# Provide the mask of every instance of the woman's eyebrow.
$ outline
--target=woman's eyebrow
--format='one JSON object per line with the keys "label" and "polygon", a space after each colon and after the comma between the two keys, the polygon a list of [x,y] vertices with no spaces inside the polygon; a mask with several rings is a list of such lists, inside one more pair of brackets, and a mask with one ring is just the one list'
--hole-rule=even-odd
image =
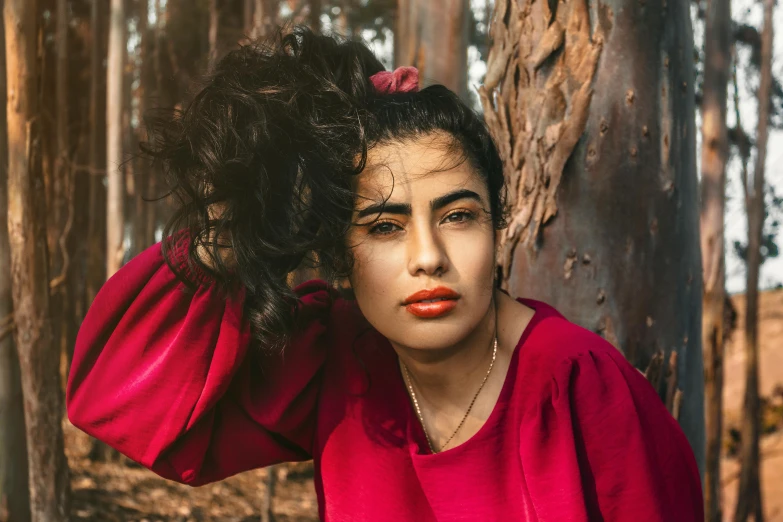
{"label": "woman's eyebrow", "polygon": [[437,210],[455,201],[462,199],[472,199],[478,202],[481,202],[481,198],[476,192],[466,189],[460,189],[438,197],[432,200],[430,204],[432,210]]}
{"label": "woman's eyebrow", "polygon": [[410,215],[412,211],[411,209],[411,205],[406,203],[382,203],[384,202],[370,205],[358,211],[357,218],[362,218],[367,216],[385,213],[404,215]]}
{"label": "woman's eyebrow", "polygon": [[[412,211],[411,205],[407,203],[382,203],[384,202],[370,205],[358,211],[357,219],[372,215],[383,213],[406,215],[410,215]],[[432,211],[438,210],[455,201],[462,199],[472,199],[481,203],[481,198],[476,192],[466,189],[459,189],[431,200],[430,205]]]}

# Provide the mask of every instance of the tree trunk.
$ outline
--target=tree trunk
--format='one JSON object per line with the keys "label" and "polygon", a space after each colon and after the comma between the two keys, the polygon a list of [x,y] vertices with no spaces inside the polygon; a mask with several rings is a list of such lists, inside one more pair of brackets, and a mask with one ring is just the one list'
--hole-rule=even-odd
{"label": "tree trunk", "polygon": [[320,18],[322,10],[322,0],[309,0],[309,20],[308,22],[310,27],[314,32],[319,33],[321,32],[321,22]]}
{"label": "tree trunk", "polygon": [[0,23],[0,43],[3,47],[0,51],[0,521],[7,522],[11,521],[30,522],[30,509],[28,489],[28,474],[23,401],[18,356],[13,341],[13,309],[12,302],[10,257],[8,240],[7,213],[8,138],[6,128],[6,75],[4,26]]}
{"label": "tree trunk", "polygon": [[275,0],[254,0],[254,5],[251,36],[254,38],[263,38],[267,36],[274,24],[278,23],[277,16],[279,9],[279,1]]}
{"label": "tree trunk", "polygon": [[718,522],[722,520],[720,492],[720,458],[721,454],[724,341],[725,262],[724,229],[726,186],[726,165],[728,157],[728,134],[726,125],[728,82],[731,69],[731,17],[730,0],[708,0],[706,13],[704,79],[702,106],[701,211],[700,231],[703,274],[703,299],[702,342],[704,363],[706,455],[704,482],[705,522]]}
{"label": "tree trunk", "polygon": [[36,80],[36,2],[32,0],[6,0],[4,7],[8,98],[7,109],[9,170],[8,175],[8,223],[14,315],[16,326],[15,341],[19,355],[24,406],[28,455],[31,514],[33,521],[58,521],[68,519],[68,471],[65,456],[61,422],[63,413],[59,371],[59,357],[50,331],[48,261],[47,257],[45,204],[40,166]]}
{"label": "tree trunk", "polygon": [[56,57],[56,138],[57,148],[55,156],[55,194],[54,209],[55,213],[56,253],[53,257],[57,263],[51,263],[51,302],[54,339],[67,366],[69,349],[67,336],[68,330],[67,323],[73,308],[73,299],[68,294],[67,276],[70,263],[68,245],[74,217],[74,190],[69,122],[69,106],[68,71],[73,65],[69,63],[68,22],[68,0],[57,0],[56,31],[55,35]]}
{"label": "tree trunk", "polygon": [[253,31],[253,15],[255,0],[243,0],[243,15],[244,31],[244,35],[251,38]]}
{"label": "tree trunk", "polygon": [[70,173],[72,199],[69,203],[69,211],[72,215],[72,223],[69,228],[67,251],[69,259],[66,274],[68,305],[67,314],[64,318],[64,336],[66,351],[66,378],[69,373],[78,330],[86,312],[86,288],[88,272],[90,221],[97,216],[102,217],[106,211],[90,215],[90,182],[93,177],[90,170],[89,143],[90,132],[89,119],[91,101],[89,96],[91,76],[90,63],[93,43],[87,22],[90,14],[90,3],[82,2],[78,4],[71,3],[72,9],[79,9],[72,14],[80,19],[79,31],[71,30],[70,67],[75,73],[69,75],[69,118],[73,136],[70,156],[71,160]]}
{"label": "tree trunk", "polygon": [[[136,132],[134,154],[139,143],[145,141],[146,132],[144,121],[148,108],[148,101],[153,90],[154,80],[150,63],[151,51],[151,32],[148,26],[148,14],[149,4],[148,0],[139,0],[139,18],[138,31],[140,39],[139,47],[140,51],[139,65],[140,69],[140,81],[135,93],[137,101],[138,118],[139,124]],[[147,202],[149,178],[151,174],[146,162],[140,158],[134,160],[135,187],[134,200],[134,253],[138,254],[150,245],[147,240],[146,233],[147,213],[152,211],[151,205]]]}
{"label": "tree trunk", "polygon": [[435,83],[444,85],[455,92],[464,100],[468,100],[467,75],[468,12],[469,0],[398,0],[396,28],[394,34],[394,56],[395,66],[414,66],[419,69],[422,86]]}
{"label": "tree trunk", "polygon": [[209,0],[209,31],[208,35],[209,47],[209,55],[208,60],[210,71],[216,63],[218,54],[218,32],[220,21],[218,4],[217,0]]}
{"label": "tree trunk", "polygon": [[514,295],[524,295],[551,303],[577,324],[602,335],[624,353],[634,366],[644,369],[669,408],[677,416],[693,448],[701,470],[704,464],[703,364],[701,350],[701,260],[698,235],[698,189],[695,161],[693,43],[688,2],[615,0],[551,2],[532,0],[521,12],[518,1],[498,0],[491,28],[493,41],[484,86],[480,90],[485,117],[504,159],[511,214],[498,259],[504,288]]}
{"label": "tree trunk", "polygon": [[339,35],[351,38],[354,36],[352,29],[350,26],[350,12],[352,8],[351,2],[345,1],[340,7],[340,11],[338,16],[334,21],[333,32]]}
{"label": "tree trunk", "polygon": [[123,259],[124,211],[125,184],[122,166],[123,156],[123,133],[122,120],[125,77],[124,70],[126,51],[126,21],[124,0],[111,0],[111,18],[107,75],[107,106],[106,110],[107,132],[107,159],[106,166],[108,182],[106,224],[107,228],[106,277],[111,277],[120,267]]}
{"label": "tree trunk", "polygon": [[[169,91],[166,86],[162,62],[164,50],[164,26],[161,22],[165,15],[162,4],[162,0],[155,0],[156,21],[153,37],[153,44],[154,50],[151,59],[151,81],[155,86],[156,105],[166,107],[173,105]],[[155,232],[157,228],[160,210],[160,204],[157,200],[149,211],[147,218],[146,234],[148,242],[152,244],[155,239]],[[148,193],[158,199],[158,179],[163,174],[158,170],[158,165],[153,164],[153,173],[148,179]]]}
{"label": "tree trunk", "polygon": [[106,278],[107,258],[106,260],[107,240],[106,219],[100,219],[107,214],[107,192],[104,183],[106,179],[106,131],[106,94],[105,83],[101,80],[107,77],[102,64],[106,54],[105,34],[102,29],[106,25],[106,10],[101,8],[103,0],[92,0],[91,15],[90,97],[89,114],[89,167],[90,171],[89,188],[89,213],[91,217],[88,226],[88,245],[87,284],[85,300],[86,306],[90,305]]}
{"label": "tree trunk", "polygon": [[759,452],[761,416],[758,376],[759,351],[758,334],[758,290],[762,235],[765,216],[765,170],[772,87],[772,63],[774,31],[773,18],[775,0],[764,0],[764,23],[761,39],[760,85],[758,91],[758,120],[756,138],[756,153],[753,186],[747,188],[746,211],[748,219],[748,239],[745,336],[746,356],[746,385],[744,407],[744,417],[741,432],[741,468],[735,522],[743,522],[752,515],[756,522],[763,522],[763,506],[760,479],[760,457]]}

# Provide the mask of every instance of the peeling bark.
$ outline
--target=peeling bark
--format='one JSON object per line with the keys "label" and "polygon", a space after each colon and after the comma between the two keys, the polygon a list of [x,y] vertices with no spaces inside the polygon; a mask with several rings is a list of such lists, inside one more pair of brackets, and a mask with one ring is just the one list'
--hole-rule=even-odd
{"label": "peeling bark", "polygon": [[[506,158],[506,178],[517,181],[509,194],[509,203],[513,211],[502,245],[505,252],[504,260],[509,260],[518,244],[532,245],[539,235],[541,227],[557,214],[556,196],[565,164],[585,130],[593,91],[593,80],[603,45],[603,29],[591,30],[586,0],[577,0],[561,5],[553,13],[546,1],[527,3],[522,11],[515,1],[499,3],[496,18],[510,18],[509,26],[496,21],[492,27],[494,40],[489,60],[493,67],[479,91],[488,122],[500,139],[501,154]],[[510,263],[503,263],[505,280],[509,277]],[[499,96],[505,103],[493,103],[494,96]]]}
{"label": "peeling bark", "polygon": [[[554,305],[573,321],[602,335],[625,354],[637,368],[646,369],[657,356],[661,377],[654,376],[661,397],[672,410],[681,409],[680,421],[702,467],[704,434],[701,344],[701,263],[699,254],[692,58],[693,43],[688,2],[613,0],[516,1],[497,0],[491,28],[492,41],[484,86],[479,89],[485,117],[504,161],[511,215],[497,255],[502,272],[502,287],[514,294],[537,298]],[[677,352],[676,380],[683,393],[669,387],[672,380],[665,377],[672,352]]]}

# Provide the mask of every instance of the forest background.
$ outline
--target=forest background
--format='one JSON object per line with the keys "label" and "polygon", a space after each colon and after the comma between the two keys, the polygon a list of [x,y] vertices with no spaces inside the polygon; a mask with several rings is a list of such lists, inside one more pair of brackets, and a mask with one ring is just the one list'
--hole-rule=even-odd
{"label": "forest background", "polygon": [[[280,24],[306,24],[317,31],[366,41],[388,68],[413,64],[421,70],[422,85],[444,83],[483,114],[504,158],[512,215],[497,262],[502,286],[511,293],[548,301],[575,322],[604,336],[646,375],[689,438],[704,474],[706,521],[783,520],[783,257],[778,254],[783,206],[783,40],[774,34],[783,24],[783,12],[770,0],[191,0],[4,0],[0,61],[0,169],[0,521],[121,520],[317,520],[310,464],[253,471],[197,490],[166,482],[71,427],[63,413],[63,388],[78,327],[98,289],[123,264],[159,239],[172,207],[159,171],[136,155],[146,136],[144,118],[157,108],[184,108],[210,66],[237,46],[272,33]],[[317,274],[303,268],[290,276],[291,284]]]}

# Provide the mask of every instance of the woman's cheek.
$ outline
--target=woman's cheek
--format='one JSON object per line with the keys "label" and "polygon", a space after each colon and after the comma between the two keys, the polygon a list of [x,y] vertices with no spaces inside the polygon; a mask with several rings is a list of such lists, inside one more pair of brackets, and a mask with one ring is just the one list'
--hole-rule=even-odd
{"label": "woman's cheek", "polygon": [[363,244],[354,251],[354,270],[352,280],[354,291],[358,298],[359,294],[376,297],[393,290],[390,284],[395,278],[401,266],[405,266],[399,255],[396,248],[386,245],[371,244],[368,242]]}
{"label": "woman's cheek", "polygon": [[456,234],[450,234],[446,236],[450,261],[453,269],[457,270],[463,276],[479,277],[488,271],[493,271],[495,259],[493,236],[480,229],[476,229],[470,233]]}

